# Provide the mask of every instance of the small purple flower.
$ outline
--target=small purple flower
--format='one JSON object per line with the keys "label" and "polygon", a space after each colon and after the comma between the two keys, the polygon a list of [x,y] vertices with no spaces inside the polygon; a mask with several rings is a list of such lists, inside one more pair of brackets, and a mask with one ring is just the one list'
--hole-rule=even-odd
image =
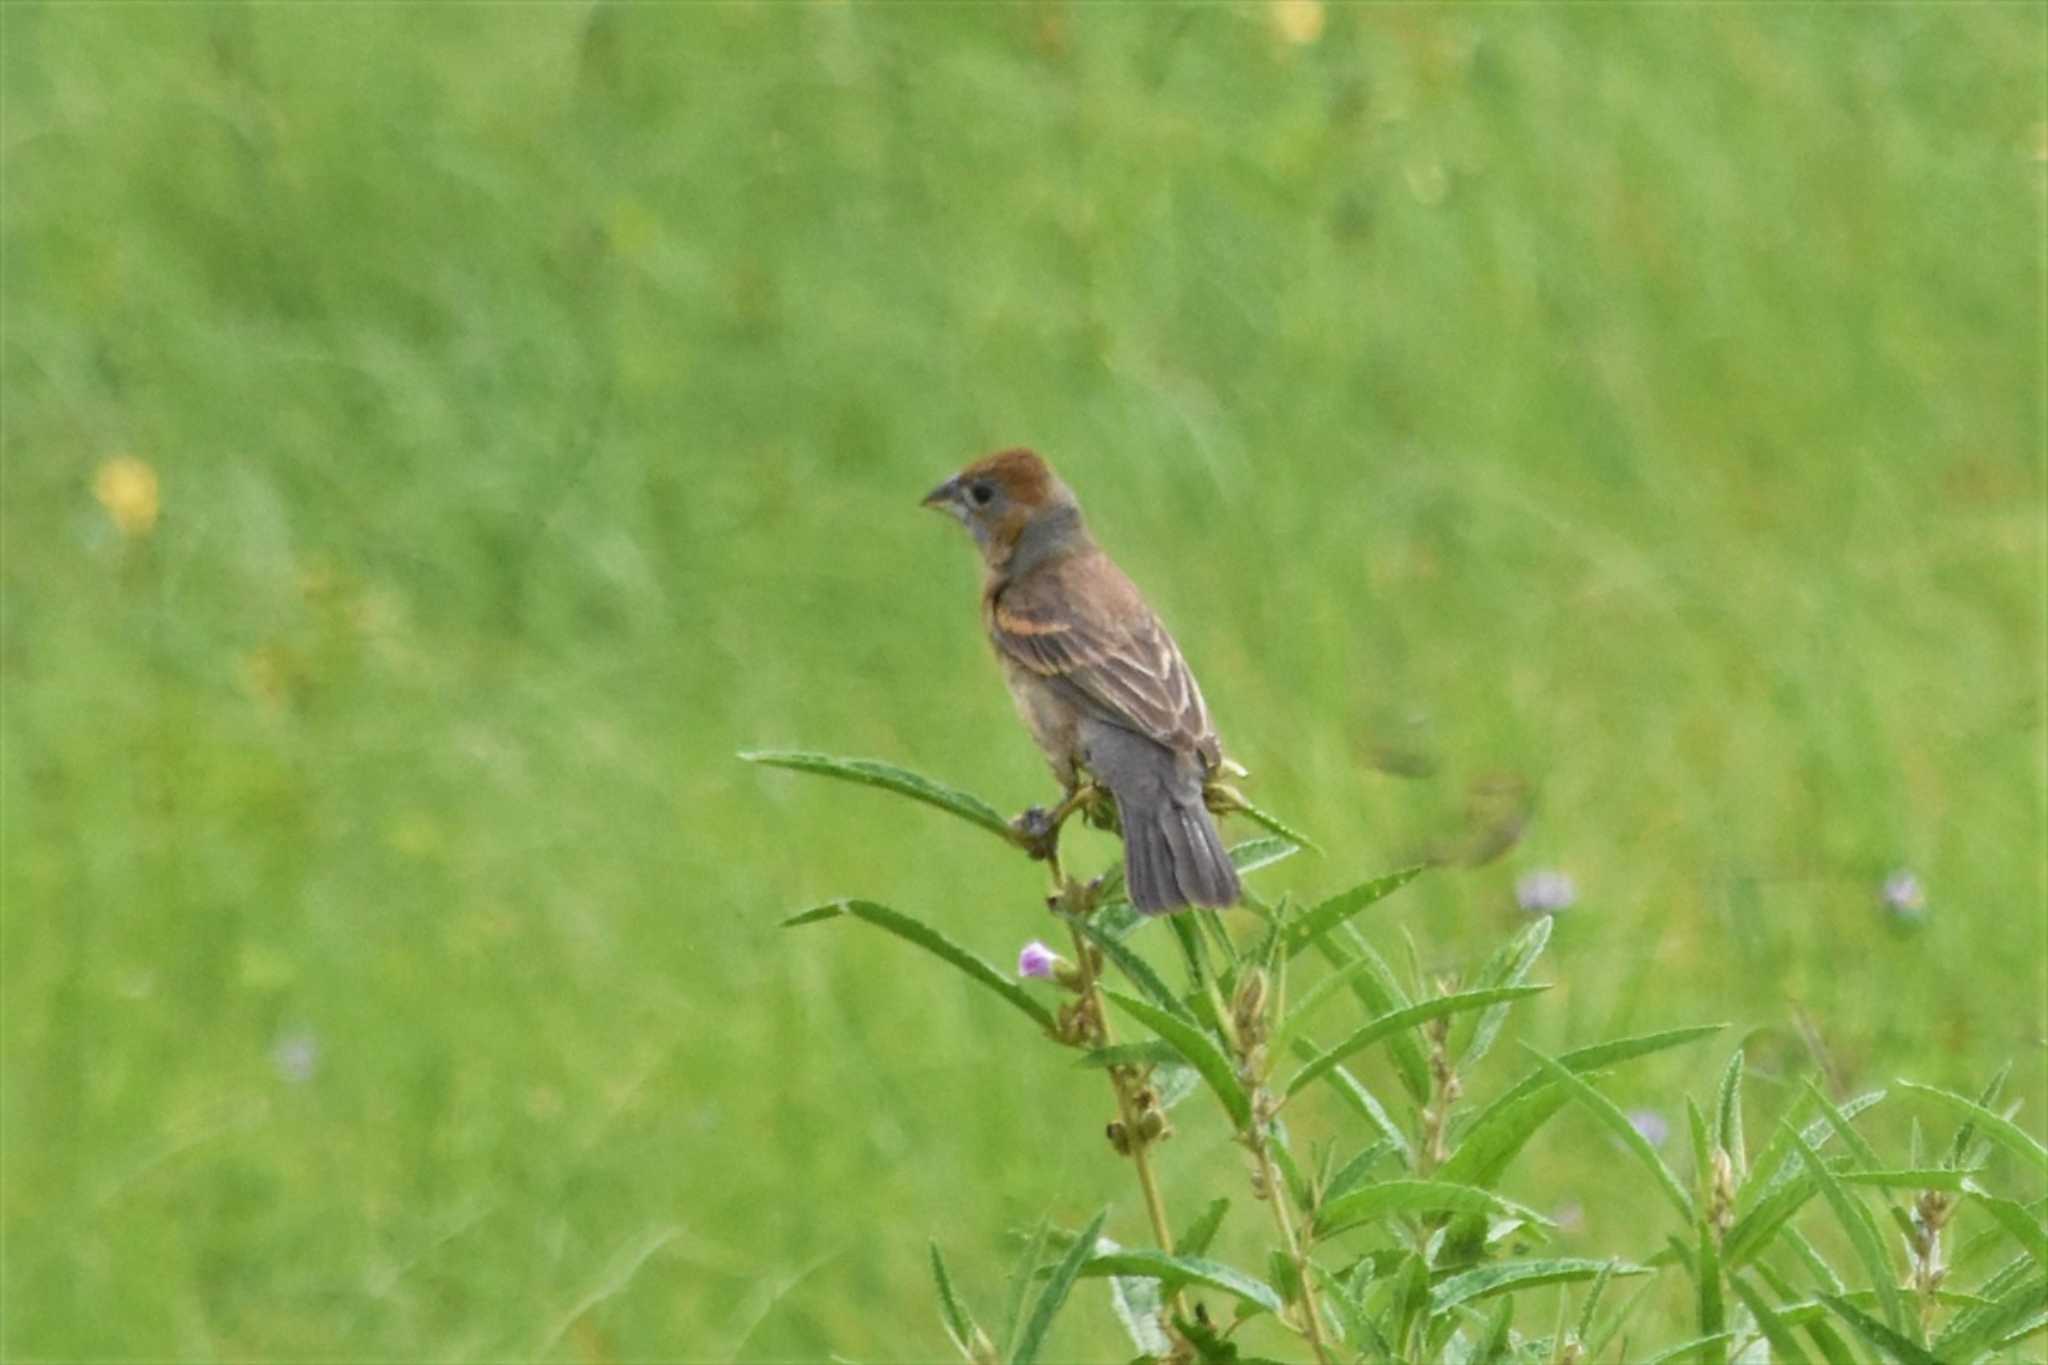
{"label": "small purple flower", "polygon": [[1631,1127],[1653,1147],[1661,1148],[1668,1139],[1670,1130],[1668,1121],[1656,1111],[1647,1109],[1629,1110],[1626,1116]]}
{"label": "small purple flower", "polygon": [[303,1084],[312,1079],[319,1066],[320,1050],[317,1038],[307,1032],[294,1032],[278,1038],[271,1051],[271,1062],[280,1078],[290,1084]]}
{"label": "small purple flower", "polygon": [[1026,944],[1019,954],[1017,968],[1020,978],[1046,980],[1053,979],[1059,959],[1053,951],[1041,942],[1033,941]]}
{"label": "small purple flower", "polygon": [[1923,886],[1916,874],[1908,869],[1901,868],[1890,874],[1880,888],[1880,899],[1885,910],[1896,919],[1907,922],[1918,922],[1926,917],[1926,898]]}
{"label": "small purple flower", "polygon": [[1576,902],[1576,887],[1570,875],[1557,869],[1544,868],[1531,871],[1520,877],[1515,884],[1515,897],[1517,904],[1523,911],[1533,914],[1554,914],[1572,907]]}

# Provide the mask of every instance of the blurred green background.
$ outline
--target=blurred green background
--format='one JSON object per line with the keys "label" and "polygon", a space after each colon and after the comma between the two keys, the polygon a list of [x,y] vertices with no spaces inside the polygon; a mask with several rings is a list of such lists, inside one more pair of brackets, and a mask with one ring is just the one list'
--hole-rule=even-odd
{"label": "blurred green background", "polygon": [[[1719,1018],[1727,1036],[1617,1077],[1617,1099],[1670,1106],[1750,1030],[1755,1132],[1806,1074],[1850,1090],[1904,1076],[1973,1090],[2010,1059],[2033,1132],[2044,1114],[2043,194],[2048,145],[2040,6],[1345,7],[1244,5],[30,5],[0,8],[4,285],[4,1341],[9,1358],[910,1360],[947,1353],[923,1269],[930,1234],[989,1313],[1015,1228],[1113,1203],[1112,1235],[1144,1235],[1134,1186],[1100,1139],[1108,1093],[985,994],[858,925],[778,933],[778,914],[846,893],[900,905],[1000,961],[1044,928],[1038,871],[934,811],[733,761],[736,749],[784,744],[891,758],[1020,809],[1050,791],[977,634],[971,552],[917,497],[970,456],[1023,442],[1051,455],[1184,644],[1255,797],[1326,844],[1257,878],[1311,896],[1526,819],[1520,843],[1486,865],[1436,872],[1371,914],[1373,936],[1433,971],[1471,965],[1519,922],[1514,880],[1549,866],[1577,884],[1519,1035],[1544,1048]],[[1583,1212],[1567,1250],[1644,1252],[1646,1188],[1592,1124],[1568,1115],[1515,1168],[1508,1194]],[[1234,1148],[1193,1109],[1161,1168],[1176,1209],[1243,1186]],[[1093,1291],[1056,1338],[1073,1359],[1124,1358]],[[1903,867],[1926,888],[1924,924],[1888,917],[1877,887]],[[1507,1045],[1468,1086],[1482,1095],[1525,1066]],[[1257,1244],[1257,1209],[1242,1198],[1221,1249]],[[1906,1111],[1870,1124],[1901,1153]]]}

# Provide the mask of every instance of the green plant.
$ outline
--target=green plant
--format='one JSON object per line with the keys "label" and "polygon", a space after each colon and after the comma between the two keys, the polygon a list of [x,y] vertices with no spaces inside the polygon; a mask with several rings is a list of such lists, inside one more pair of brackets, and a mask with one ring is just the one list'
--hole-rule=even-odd
{"label": "green plant", "polygon": [[[1465,1095],[1466,1076],[1500,1039],[1513,1006],[1548,989],[1528,980],[1550,937],[1552,920],[1539,917],[1465,978],[1397,973],[1357,926],[1358,917],[1416,877],[1419,866],[1376,877],[1308,905],[1247,892],[1237,926],[1204,909],[1150,922],[1128,906],[1116,870],[1082,881],[1063,870],[1053,832],[1026,838],[981,799],[885,763],[795,752],[755,752],[747,760],[877,786],[949,811],[1049,865],[1048,907],[1068,935],[1070,959],[1031,943],[1017,975],[1043,979],[1063,997],[1056,1004],[919,919],[867,900],[841,900],[789,917],[787,926],[857,918],[915,945],[985,985],[1107,1078],[1117,1110],[1105,1136],[1136,1174],[1152,1245],[1124,1245],[1105,1235],[1108,1209],[1077,1231],[1044,1227],[1024,1247],[1006,1317],[992,1335],[971,1310],[934,1242],[930,1261],[948,1336],[973,1365],[1033,1362],[1081,1280],[1106,1280],[1110,1305],[1143,1360],[1254,1362],[1237,1335],[1253,1323],[1275,1323],[1316,1361],[1732,1362],[1888,1359],[1906,1365],[1998,1359],[2048,1327],[2048,1201],[2002,1198],[1979,1183],[1994,1148],[2048,1176],[2048,1149],[1998,1108],[2003,1074],[1974,1099],[1902,1081],[1901,1087],[1957,1126],[1936,1158],[1915,1143],[1905,1165],[1886,1164],[1853,1124],[1885,1091],[1836,1103],[1812,1083],[1754,1155],[1745,1134],[1743,1050],[1730,1054],[1708,1111],[1686,1098],[1691,1163],[1674,1173],[1650,1135],[1598,1086],[1611,1067],[1710,1038],[1722,1025],[1683,1027],[1545,1055],[1530,1048],[1527,1074],[1482,1105]],[[1643,1168],[1675,1217],[1663,1243],[1633,1262],[1547,1254],[1552,1220],[1501,1193],[1502,1177],[1538,1131],[1572,1105],[1587,1111]],[[1266,1262],[1253,1270],[1208,1255],[1233,1202],[1215,1193],[1178,1229],[1150,1154],[1175,1133],[1172,1111],[1202,1090],[1244,1154],[1249,1191],[1272,1223]],[[1686,1279],[1695,1333],[1670,1345],[1647,1345],[1630,1328],[1664,1273]],[[1211,797],[1270,831],[1231,850],[1245,874],[1297,853],[1305,837],[1221,787]],[[1358,1127],[1305,1140],[1287,1122],[1298,1096],[1325,1088]],[[1846,1277],[1798,1223],[1815,1201],[1825,1207],[1854,1268]],[[1386,1050],[1398,1088],[1391,1107],[1349,1065],[1373,1048]],[[1956,1251],[1950,1224],[1967,1208],[1985,1225]],[[1542,1332],[1528,1325],[1530,1297],[1556,1288]],[[1364,1016],[1350,1027],[1331,1026],[1341,999]],[[1888,1251],[1873,1195],[1903,1250]],[[1310,950],[1325,969],[1299,990]],[[1644,1286],[1611,1303],[1613,1286],[1637,1278]]]}

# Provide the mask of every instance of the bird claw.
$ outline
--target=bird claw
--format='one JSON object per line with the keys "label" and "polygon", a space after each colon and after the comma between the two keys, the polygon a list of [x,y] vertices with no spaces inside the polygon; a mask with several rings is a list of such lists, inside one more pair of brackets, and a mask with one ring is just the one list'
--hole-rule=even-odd
{"label": "bird claw", "polygon": [[1033,860],[1047,861],[1053,856],[1059,827],[1050,810],[1034,805],[1012,820],[1010,826],[1020,844]]}

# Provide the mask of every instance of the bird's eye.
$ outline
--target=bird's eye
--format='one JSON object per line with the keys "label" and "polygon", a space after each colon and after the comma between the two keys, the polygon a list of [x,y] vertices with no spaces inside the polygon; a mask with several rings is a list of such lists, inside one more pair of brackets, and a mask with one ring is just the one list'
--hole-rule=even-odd
{"label": "bird's eye", "polygon": [[969,486],[969,495],[974,504],[978,506],[985,506],[991,502],[994,496],[993,486],[988,481],[977,481]]}

